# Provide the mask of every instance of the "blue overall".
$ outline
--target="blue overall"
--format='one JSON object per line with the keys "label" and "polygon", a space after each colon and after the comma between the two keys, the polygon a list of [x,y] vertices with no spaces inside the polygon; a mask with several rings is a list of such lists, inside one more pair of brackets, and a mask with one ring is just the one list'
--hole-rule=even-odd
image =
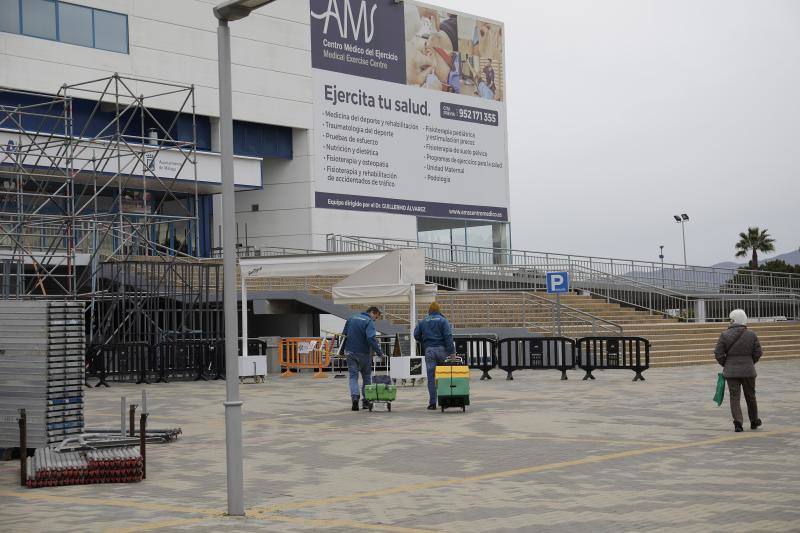
{"label": "blue overall", "polygon": [[[364,386],[371,383],[371,350],[375,351],[376,355],[383,356],[382,351],[376,337],[376,332],[373,319],[368,313],[364,312],[349,317],[342,332],[346,336],[344,348],[347,359],[350,395],[353,400],[358,400],[364,393]],[[359,373],[362,378],[362,385],[359,390],[358,379]]]}
{"label": "blue overall", "polygon": [[424,319],[420,320],[414,331],[414,338],[422,344],[425,357],[427,378],[428,379],[429,405],[436,405],[435,369],[438,364],[442,364],[447,356],[456,352],[450,324],[445,317],[437,312],[428,314]]}

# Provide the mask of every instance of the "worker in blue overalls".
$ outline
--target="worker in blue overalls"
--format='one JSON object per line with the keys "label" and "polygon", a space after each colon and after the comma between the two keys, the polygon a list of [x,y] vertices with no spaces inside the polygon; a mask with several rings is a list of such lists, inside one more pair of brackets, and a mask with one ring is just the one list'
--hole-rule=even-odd
{"label": "worker in blue overalls", "polygon": [[[371,349],[379,356],[384,356],[376,337],[375,321],[383,315],[378,308],[373,306],[361,313],[352,316],[346,321],[343,331],[345,338],[344,349],[348,366],[349,382],[349,388],[352,401],[352,411],[359,411],[359,398],[364,396],[364,387],[371,383],[372,360]],[[364,397],[363,408],[370,408],[370,403]],[[359,372],[362,377],[362,385],[359,390],[358,380]]]}
{"label": "worker in blue overalls", "polygon": [[435,369],[438,364],[442,364],[447,356],[455,353],[455,347],[451,327],[448,321],[441,313],[440,305],[434,301],[429,305],[429,313],[426,317],[419,321],[414,331],[414,337],[422,346],[426,364],[429,396],[428,410],[436,410],[436,400]]}

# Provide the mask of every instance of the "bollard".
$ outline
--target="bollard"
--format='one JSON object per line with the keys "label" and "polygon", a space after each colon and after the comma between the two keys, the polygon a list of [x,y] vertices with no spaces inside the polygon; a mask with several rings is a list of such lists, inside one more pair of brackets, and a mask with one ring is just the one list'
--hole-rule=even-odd
{"label": "bollard", "polygon": [[20,455],[20,482],[21,486],[26,486],[27,478],[27,422],[26,411],[24,408],[19,410],[19,417],[18,421],[20,434],[19,433]]}
{"label": "bollard", "polygon": [[135,437],[135,412],[138,404],[130,404],[129,409],[129,433],[130,437]]}
{"label": "bollard", "polygon": [[142,460],[142,479],[146,479],[146,425],[147,413],[143,411],[140,415],[140,425],[139,429],[140,433],[140,453]]}
{"label": "bollard", "polygon": [[121,417],[120,422],[120,435],[125,438],[126,434],[126,397],[122,395],[121,400],[120,413]]}

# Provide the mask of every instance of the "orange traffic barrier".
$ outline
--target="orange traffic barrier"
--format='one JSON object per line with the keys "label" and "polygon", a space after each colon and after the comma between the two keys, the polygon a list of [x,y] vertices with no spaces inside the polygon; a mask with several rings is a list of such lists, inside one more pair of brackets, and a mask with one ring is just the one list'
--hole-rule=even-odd
{"label": "orange traffic barrier", "polygon": [[284,370],[280,377],[288,377],[294,374],[293,370],[308,369],[317,369],[314,378],[324,378],[323,368],[327,368],[331,363],[331,356],[332,342],[326,339],[316,338],[282,338],[279,347],[279,363]]}

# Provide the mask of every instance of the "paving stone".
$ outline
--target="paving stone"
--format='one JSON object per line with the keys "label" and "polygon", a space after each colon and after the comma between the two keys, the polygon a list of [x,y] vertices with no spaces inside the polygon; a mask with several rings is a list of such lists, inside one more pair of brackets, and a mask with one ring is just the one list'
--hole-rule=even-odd
{"label": "paving stone", "polygon": [[[558,372],[517,372],[514,380],[478,381],[473,373],[471,404],[466,413],[427,411],[425,387],[401,388],[392,411],[350,412],[346,380],[311,378],[310,374],[288,379],[271,377],[266,384],[242,385],[247,518],[226,517],[224,382],[154,384],[146,386],[152,426],[183,427],[184,435],[175,443],[148,446],[148,479],[139,484],[27,489],[16,486],[18,463],[0,463],[0,532],[52,531],[56,516],[58,531],[453,531],[535,531],[540,532],[671,531],[800,531],[800,374],[797,361],[760,362],[757,391],[764,428],[734,434],[727,403],[718,408],[712,401],[717,369],[711,366],[650,369],[644,382],[632,383],[633,372],[597,372],[597,380],[583,382],[574,371],[568,381],[560,381]],[[89,425],[118,425],[120,395],[135,400],[143,386],[115,385],[86,391],[86,417]]]}

